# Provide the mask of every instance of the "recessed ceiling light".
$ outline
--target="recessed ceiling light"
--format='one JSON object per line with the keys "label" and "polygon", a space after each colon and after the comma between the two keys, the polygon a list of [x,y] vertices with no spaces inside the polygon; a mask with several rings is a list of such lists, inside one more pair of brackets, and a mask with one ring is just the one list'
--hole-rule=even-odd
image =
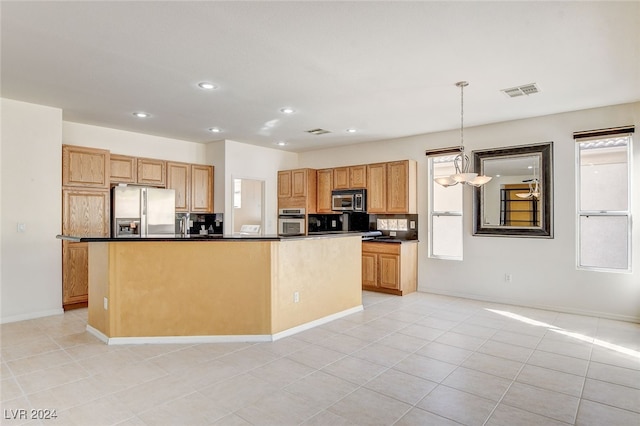
{"label": "recessed ceiling light", "polygon": [[134,112],[133,115],[138,118],[146,118],[150,117],[150,113],[149,115],[148,113],[139,111],[140,112]]}
{"label": "recessed ceiling light", "polygon": [[276,143],[279,146],[286,146],[287,144],[287,143],[283,141],[280,141]]}
{"label": "recessed ceiling light", "polygon": [[215,133],[220,133],[221,131],[221,129],[217,127],[212,127],[208,129],[210,132]]}
{"label": "recessed ceiling light", "polygon": [[281,112],[285,114],[292,114],[296,111],[293,108],[289,107],[284,107],[280,109]]}
{"label": "recessed ceiling light", "polygon": [[218,88],[218,86],[210,82],[201,82],[197,85],[201,88],[207,90],[213,90]]}
{"label": "recessed ceiling light", "polygon": [[355,133],[358,131],[354,128],[349,128],[345,130],[347,131],[345,132],[350,133]]}

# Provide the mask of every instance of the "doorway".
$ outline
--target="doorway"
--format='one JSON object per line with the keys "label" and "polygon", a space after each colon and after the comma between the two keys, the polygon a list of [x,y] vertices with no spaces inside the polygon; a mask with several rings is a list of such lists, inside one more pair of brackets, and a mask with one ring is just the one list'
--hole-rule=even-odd
{"label": "doorway", "polygon": [[264,195],[265,181],[245,178],[232,178],[232,204],[233,208],[232,219],[233,234],[247,233],[264,235]]}

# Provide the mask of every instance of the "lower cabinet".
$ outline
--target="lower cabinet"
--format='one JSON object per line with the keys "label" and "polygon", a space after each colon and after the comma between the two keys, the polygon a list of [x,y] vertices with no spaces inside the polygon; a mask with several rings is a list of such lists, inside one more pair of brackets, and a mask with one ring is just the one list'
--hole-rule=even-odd
{"label": "lower cabinet", "polygon": [[86,306],[88,302],[88,243],[80,243],[63,241],[63,306],[65,310],[70,308]]}
{"label": "lower cabinet", "polygon": [[417,243],[387,243],[363,242],[362,251],[362,279],[363,289],[401,295],[416,291],[417,287]]}

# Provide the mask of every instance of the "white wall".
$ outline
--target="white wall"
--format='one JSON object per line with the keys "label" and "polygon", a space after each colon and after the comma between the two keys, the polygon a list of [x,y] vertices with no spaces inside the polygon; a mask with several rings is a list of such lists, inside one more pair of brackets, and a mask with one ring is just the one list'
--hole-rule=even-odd
{"label": "white wall", "polygon": [[[465,129],[465,144],[468,151],[554,141],[554,219],[555,237],[551,239],[538,239],[472,236],[472,188],[466,188],[464,199],[464,261],[427,259],[427,163],[424,150],[459,145],[459,131],[455,130],[386,141],[301,153],[299,157],[299,167],[319,168],[405,159],[416,159],[418,164],[419,252],[419,290],[424,291],[578,313],[589,314],[640,322],[640,227],[636,225],[633,231],[633,273],[627,274],[576,270],[575,145],[571,135],[574,131],[640,124],[640,103],[634,103],[481,126]],[[640,215],[640,183],[636,177],[632,203],[635,216]],[[635,176],[640,174],[640,136],[636,134],[634,156]],[[505,273],[512,274],[513,281],[507,284],[504,280]]]}
{"label": "white wall", "polygon": [[114,129],[64,121],[62,125],[62,140],[64,144],[74,145],[111,150],[114,154],[126,155],[200,164],[208,164],[206,156],[206,145],[197,143]]}
{"label": "white wall", "polygon": [[[54,237],[61,232],[61,164],[62,110],[1,98],[1,129],[0,196],[1,200],[0,235],[1,244],[0,322],[8,322],[62,313],[61,241]],[[17,223],[25,224],[25,232],[17,232]]]}
{"label": "white wall", "polygon": [[232,218],[233,210],[233,178],[261,180],[265,181],[265,234],[277,234],[277,171],[282,170],[296,168],[298,161],[298,154],[283,151],[269,148],[263,148],[233,141],[227,139],[224,150],[225,160],[224,192],[225,212],[224,234],[230,234],[234,231],[228,218]]}

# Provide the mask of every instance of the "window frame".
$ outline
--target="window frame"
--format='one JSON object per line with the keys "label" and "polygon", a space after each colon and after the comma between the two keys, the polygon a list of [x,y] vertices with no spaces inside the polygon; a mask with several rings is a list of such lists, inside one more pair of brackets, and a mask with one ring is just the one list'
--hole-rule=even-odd
{"label": "window frame", "polygon": [[[451,156],[451,153],[445,151],[441,153],[427,153],[428,163],[428,177],[429,181],[428,190],[428,258],[443,260],[447,260],[462,261],[464,256],[464,193],[462,190],[460,195],[461,199],[461,209],[458,211],[440,211],[434,210],[434,189],[436,184],[434,179],[435,175],[434,159],[437,157],[444,157]],[[460,217],[461,235],[460,242],[460,256],[439,255],[433,253],[434,245],[434,217]]]}
{"label": "window frame", "polygon": [[[633,231],[632,227],[633,223],[632,219],[633,183],[633,127],[624,132],[618,133],[612,132],[603,133],[599,131],[595,131],[589,136],[577,136],[580,134],[574,134],[575,144],[575,177],[576,217],[575,221],[576,231],[576,270],[592,271],[612,273],[632,273],[633,248],[632,245]],[[626,156],[627,172],[627,210],[582,210],[581,206],[582,178],[581,151],[580,144],[591,141],[599,141],[620,138],[627,138],[627,144]],[[596,217],[626,217],[627,229],[627,269],[609,267],[582,265],[581,251],[582,235],[582,218],[591,216]]]}

